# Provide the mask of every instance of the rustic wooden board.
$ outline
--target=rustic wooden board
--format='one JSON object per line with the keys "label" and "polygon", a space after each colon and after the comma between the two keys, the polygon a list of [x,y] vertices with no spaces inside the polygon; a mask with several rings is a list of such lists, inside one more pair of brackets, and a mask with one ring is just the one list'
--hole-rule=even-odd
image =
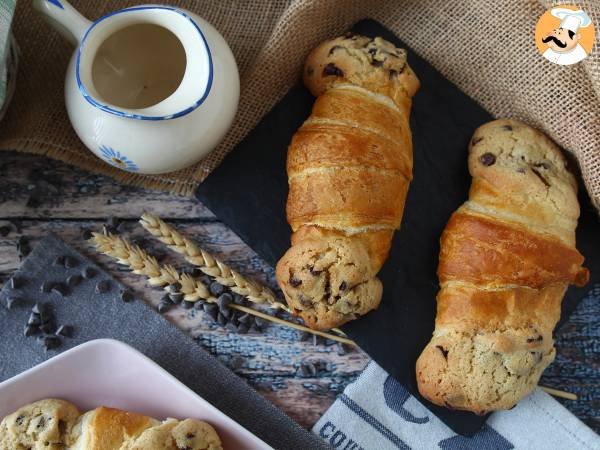
{"label": "rustic wooden board", "polygon": [[[46,158],[3,151],[0,155],[0,227],[10,219],[19,220],[23,234],[31,239],[32,245],[51,230],[70,244],[104,266],[151,304],[157,304],[161,292],[148,289],[140,278],[120,269],[113,261],[95,254],[81,239],[82,228],[99,229],[108,216],[127,218],[122,234],[135,239],[147,236],[135,222],[142,211],[150,211],[177,225],[180,230],[197,240],[243,272],[273,284],[273,270],[196,200],[120,185],[108,178],[92,174]],[[301,342],[299,332],[273,325],[262,335],[234,335],[215,325],[198,313],[175,309],[167,315],[171,321],[197,338],[200,344],[303,426],[311,427],[348,383],[353,380],[367,363],[367,357],[361,350],[338,356],[338,345],[313,344],[312,340]],[[600,316],[600,304],[585,300],[557,336],[558,357],[546,372],[542,384],[576,392],[580,398],[577,402],[563,401],[564,405],[595,430],[600,433],[600,327],[596,319]],[[19,264],[15,243],[20,234],[13,230],[7,237],[0,237],[0,283],[7,279]],[[323,370],[314,377],[303,377],[298,368],[301,363],[325,361],[330,363],[329,370]],[[151,252],[165,254],[165,261],[181,261],[152,240],[147,240],[146,245]],[[29,201],[33,193],[44,189],[50,192],[40,200]],[[56,183],[55,188],[48,188],[49,179]],[[29,203],[40,203],[37,207],[25,206]]]}

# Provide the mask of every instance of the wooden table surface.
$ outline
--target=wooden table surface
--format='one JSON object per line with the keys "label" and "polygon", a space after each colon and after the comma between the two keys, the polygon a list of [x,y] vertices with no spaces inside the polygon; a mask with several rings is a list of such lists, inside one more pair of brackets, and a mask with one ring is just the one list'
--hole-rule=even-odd
{"label": "wooden table surface", "polygon": [[[199,202],[193,199],[121,185],[109,178],[93,174],[44,157],[2,151],[0,155],[0,226],[9,221],[16,222],[20,229],[0,238],[0,282],[4,282],[19,264],[15,242],[21,234],[30,238],[32,245],[51,231],[77,249],[110,270],[115,276],[134,289],[139,297],[156,306],[162,292],[147,288],[143,279],[122,269],[107,257],[97,255],[82,238],[82,229],[99,230],[110,215],[125,221],[120,233],[131,239],[140,239],[149,251],[162,257],[161,261],[182,265],[181,259],[151,239],[137,223],[139,216],[146,211],[158,215],[241,272],[275,287],[273,270]],[[303,426],[310,428],[350,382],[354,380],[369,360],[368,356],[359,350],[344,353],[336,343],[301,339],[301,333],[278,325],[269,326],[262,334],[237,335],[229,332],[198,312],[175,308],[166,315],[174,323],[194,336],[202,346]],[[544,385],[576,393],[580,399],[560,402],[596,431],[600,431],[600,286],[596,286],[596,295],[585,300],[557,336],[557,357],[542,379]],[[316,375],[305,373],[300,366],[315,362],[319,370]]]}

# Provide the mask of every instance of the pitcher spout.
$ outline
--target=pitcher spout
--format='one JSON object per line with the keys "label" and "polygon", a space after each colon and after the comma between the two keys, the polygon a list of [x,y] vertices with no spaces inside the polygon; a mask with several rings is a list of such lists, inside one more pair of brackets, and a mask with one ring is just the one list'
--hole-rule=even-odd
{"label": "pitcher spout", "polygon": [[68,40],[74,45],[77,45],[83,38],[87,29],[91,26],[91,22],[84,17],[65,0],[33,0],[33,8],[42,14],[44,18]]}

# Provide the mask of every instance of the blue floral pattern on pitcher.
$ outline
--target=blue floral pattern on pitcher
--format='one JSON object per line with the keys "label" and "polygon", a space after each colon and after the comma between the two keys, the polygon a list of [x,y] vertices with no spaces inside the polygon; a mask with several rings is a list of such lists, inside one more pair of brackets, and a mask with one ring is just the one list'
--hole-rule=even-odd
{"label": "blue floral pattern on pitcher", "polygon": [[51,4],[52,4],[57,7],[61,9],[64,9],[63,5],[61,4],[59,0],[46,0]]}
{"label": "blue floral pattern on pitcher", "polygon": [[126,156],[117,151],[112,148],[107,146],[101,145],[100,150],[104,159],[113,166],[123,170],[134,172],[138,171],[138,166]]}

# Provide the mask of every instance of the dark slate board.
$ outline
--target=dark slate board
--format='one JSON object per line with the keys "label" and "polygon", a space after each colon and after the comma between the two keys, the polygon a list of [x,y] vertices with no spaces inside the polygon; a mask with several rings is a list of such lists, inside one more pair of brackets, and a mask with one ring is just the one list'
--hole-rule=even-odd
{"label": "dark slate board", "polygon": [[[119,293],[124,287],[108,274],[51,234],[41,242],[27,258],[14,276],[24,281],[23,287],[13,292],[8,281],[0,293],[0,382],[42,362],[58,353],[90,340],[101,338],[113,338],[127,343],[153,360],[198,394],[274,448],[304,450],[309,448],[322,449],[329,448],[320,439],[303,429],[200,347],[192,338],[179,330],[140,299],[127,304],[119,298]],[[24,337],[23,329],[34,302],[52,303],[58,324],[72,324],[75,328],[74,338],[64,340],[64,346],[46,353],[35,337]],[[55,294],[40,293],[40,285],[44,280],[55,281],[64,280],[69,274],[80,273],[84,266],[91,266],[99,273],[96,277],[74,288],[70,296],[63,298]],[[53,264],[55,257],[64,254],[70,255],[82,262],[77,268],[67,269]],[[102,279],[110,280],[112,288],[108,294],[94,294],[96,282]],[[7,296],[20,296],[25,302],[22,307],[5,308]]]}
{"label": "dark slate board", "polygon": [[[401,229],[395,236],[390,256],[380,273],[384,288],[383,300],[379,309],[343,328],[367,353],[422,401],[427,407],[457,433],[472,436],[485,422],[486,418],[465,412],[451,411],[431,404],[419,396],[416,386],[414,365],[419,354],[429,340],[434,327],[435,297],[438,290],[437,267],[440,235],[451,213],[466,200],[471,179],[467,169],[467,145],[475,129],[494,118],[380,24],[371,20],[364,20],[354,26],[353,31],[370,36],[380,36],[408,50],[408,60],[421,82],[421,88],[414,99],[411,120],[414,149],[414,178],[409,191]],[[285,166],[287,146],[296,130],[309,115],[314,98],[299,84],[289,92],[260,123],[228,156],[198,189],[197,197],[264,259],[273,266],[289,247],[290,230],[285,217],[285,206],[288,187]],[[588,199],[582,195],[582,214],[578,231],[578,247],[586,258],[586,264],[592,273],[592,281],[598,281],[600,273],[600,243],[597,238],[598,222]],[[563,320],[569,315],[588,290],[570,288],[563,304]]]}

